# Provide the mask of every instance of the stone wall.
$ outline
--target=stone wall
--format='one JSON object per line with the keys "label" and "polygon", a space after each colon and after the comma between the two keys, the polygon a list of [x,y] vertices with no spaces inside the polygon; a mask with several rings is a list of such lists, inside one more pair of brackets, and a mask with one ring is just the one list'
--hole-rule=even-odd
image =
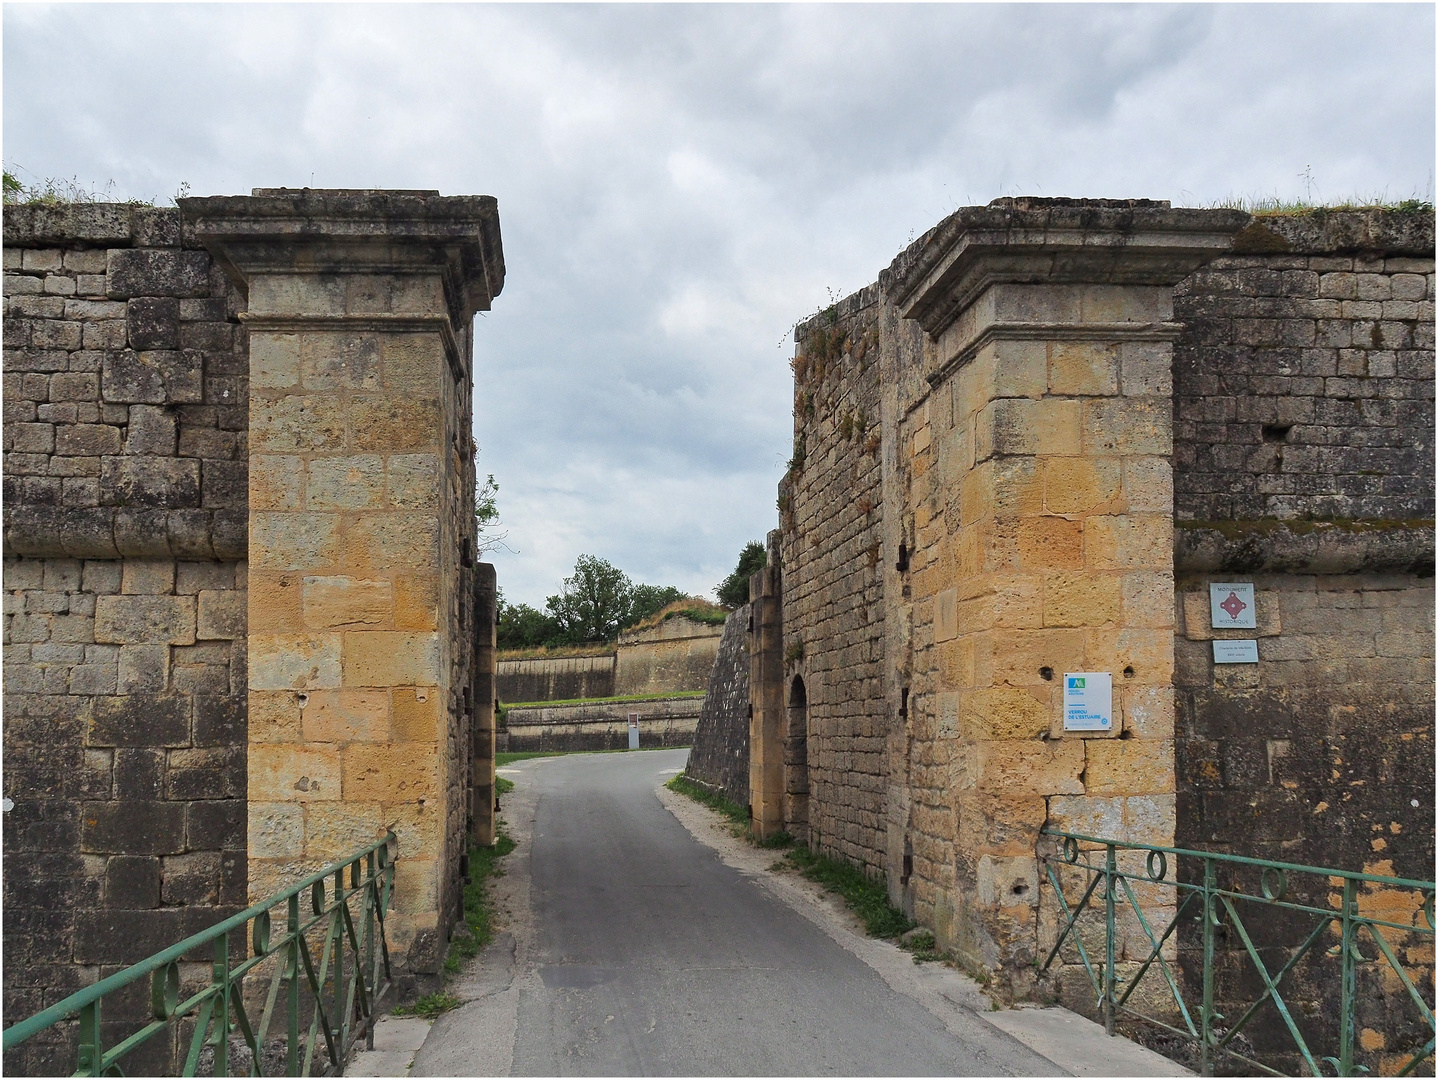
{"label": "stone wall", "polygon": [[529,659],[501,659],[497,661],[496,693],[502,703],[572,700],[614,696],[615,654],[611,652],[602,655]]}
{"label": "stone wall", "polygon": [[690,746],[693,741],[702,701],[699,697],[688,697],[632,702],[596,703],[513,709],[506,713],[505,752],[615,750],[628,748],[628,719],[631,713],[638,716],[641,749]]}
{"label": "stone wall", "polygon": [[718,650],[722,627],[694,620],[676,613],[653,627],[621,631],[615,654],[614,695],[636,695],[660,693],[675,693],[704,690],[708,684]]}
{"label": "stone wall", "polygon": [[[183,200],[178,211],[129,206],[7,207],[4,220],[5,790],[5,1012],[16,1019],[210,924],[392,829],[400,861],[388,942],[400,970],[436,970],[458,910],[470,788],[483,788],[493,742],[476,741],[479,634],[474,513],[472,318],[501,288],[504,272],[494,200],[418,192],[296,192],[274,189],[245,198]],[[7,1071],[56,1072],[73,1067],[72,1033],[62,1027],[6,1056]],[[107,1002],[108,1042],[146,1018],[146,1001]],[[157,1039],[126,1067],[163,1072],[171,1047]]]}
{"label": "stone wall", "polygon": [[748,633],[751,608],[745,604],[730,614],[725,622],[710,680],[697,721],[692,747],[684,774],[719,792],[740,807],[749,804],[749,679]]}
{"label": "stone wall", "polygon": [[[799,835],[807,824],[809,842],[827,853],[870,866],[884,865],[888,829],[885,813],[887,716],[883,642],[883,506],[881,442],[880,288],[872,285],[801,327],[795,364],[795,449],[788,480],[780,494],[784,604],[784,699],[787,708],[801,685],[807,713],[807,805],[804,823],[788,813],[785,827]],[[797,706],[784,719],[799,723]]]}
{"label": "stone wall", "polygon": [[[182,228],[178,210],[80,205],[69,208],[7,207],[4,221],[5,795],[15,802],[4,823],[5,1015],[18,1019],[243,907],[246,900],[246,494],[247,362],[239,296]],[[6,1055],[6,1072],[54,1073],[74,1068],[73,1032],[64,1025]],[[143,1016],[143,1002],[125,1002],[107,1011],[107,1037],[131,1029]],[[170,1048],[161,1038],[136,1063],[163,1069]]]}
{"label": "stone wall", "polygon": [[[1000,987],[1023,993],[1036,940],[1053,928],[1039,915],[1035,848],[1044,823],[1136,841],[1212,846],[1258,856],[1302,850],[1307,861],[1431,877],[1432,575],[1433,555],[1432,212],[1352,213],[1257,219],[1232,211],[1177,211],[1156,203],[1005,200],[956,213],[904,252],[878,281],[797,329],[794,462],[780,489],[785,692],[800,675],[807,691],[810,843],[886,874],[892,897],[970,962],[1001,969]],[[1208,580],[1254,580],[1260,587],[1259,665],[1214,667],[1209,640],[1185,605],[1206,602]],[[1089,670],[1113,674],[1114,726],[1088,736],[1063,731],[1061,674]],[[879,427],[866,456],[855,432],[858,416]],[[1326,827],[1314,819],[1335,813],[1351,828]]]}

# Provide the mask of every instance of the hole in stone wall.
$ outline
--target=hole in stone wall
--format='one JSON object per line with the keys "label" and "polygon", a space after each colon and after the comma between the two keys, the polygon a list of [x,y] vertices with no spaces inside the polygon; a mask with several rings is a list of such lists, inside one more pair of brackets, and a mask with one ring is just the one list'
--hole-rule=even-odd
{"label": "hole in stone wall", "polygon": [[1048,666],[1044,666],[1039,669],[1039,676],[1046,681],[1052,681],[1054,674],[1053,669]]}
{"label": "hole in stone wall", "polygon": [[899,716],[904,719],[908,714],[908,709],[909,689],[905,687],[901,689],[901,702],[899,710]]}
{"label": "hole in stone wall", "polygon": [[1262,425],[1262,441],[1272,443],[1285,442],[1291,430],[1293,425]]}
{"label": "hole in stone wall", "polygon": [[1131,665],[1125,667],[1123,670],[1124,677],[1131,679],[1135,677],[1135,670]]}
{"label": "hole in stone wall", "polygon": [[1019,881],[1013,884],[1011,892],[1016,896],[1024,896],[1027,892],[1029,887],[1028,887],[1027,883]]}
{"label": "hole in stone wall", "polygon": [[304,693],[300,693],[296,695],[296,701],[302,710],[308,703],[308,695]]}
{"label": "hole in stone wall", "polygon": [[908,551],[906,544],[902,543],[899,545],[898,556],[895,566],[896,571],[903,573],[907,571],[909,566]]}

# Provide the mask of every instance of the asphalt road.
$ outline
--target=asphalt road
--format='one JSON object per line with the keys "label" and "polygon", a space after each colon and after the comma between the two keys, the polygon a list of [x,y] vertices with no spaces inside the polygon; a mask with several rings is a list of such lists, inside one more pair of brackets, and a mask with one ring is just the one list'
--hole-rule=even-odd
{"label": "asphalt road", "polygon": [[659,801],[654,788],[684,764],[685,750],[563,757],[526,763],[520,783],[534,796],[532,834],[511,859],[527,854],[529,916],[508,988],[489,999],[511,998],[506,1022],[497,1006],[477,1001],[437,1025],[414,1067],[496,1072],[511,1046],[511,1075],[1053,1075],[1054,1064],[975,1018],[971,1037],[959,1037],[916,1001],[892,990],[868,965],[696,840]]}

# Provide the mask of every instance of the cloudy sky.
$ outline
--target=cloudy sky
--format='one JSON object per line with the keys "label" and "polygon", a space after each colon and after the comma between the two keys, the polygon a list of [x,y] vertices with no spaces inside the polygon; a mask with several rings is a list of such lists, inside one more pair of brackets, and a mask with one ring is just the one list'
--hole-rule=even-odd
{"label": "cloudy sky", "polygon": [[164,203],[185,183],[193,194],[239,194],[257,186],[429,188],[498,197],[509,279],[477,330],[477,429],[482,471],[495,473],[510,548],[493,555],[507,599],[541,604],[581,552],[602,555],[643,581],[705,593],[731,569],[740,547],[775,525],[774,491],[790,447],[789,332],[796,320],[872,280],[906,242],[955,208],[1013,194],[1166,198],[1195,206],[1234,196],[1432,198],[1435,153],[1433,5],[1128,6],[424,6],[6,5],[3,14],[3,157],[27,179],[61,177]]}

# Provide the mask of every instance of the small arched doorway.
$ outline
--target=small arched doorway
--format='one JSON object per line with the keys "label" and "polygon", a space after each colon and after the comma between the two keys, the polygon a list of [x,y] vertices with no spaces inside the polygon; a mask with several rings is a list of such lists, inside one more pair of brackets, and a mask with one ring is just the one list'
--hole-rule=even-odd
{"label": "small arched doorway", "polygon": [[785,829],[800,842],[808,842],[808,749],[807,694],[802,676],[795,675],[790,685],[784,746],[785,795],[784,800]]}

